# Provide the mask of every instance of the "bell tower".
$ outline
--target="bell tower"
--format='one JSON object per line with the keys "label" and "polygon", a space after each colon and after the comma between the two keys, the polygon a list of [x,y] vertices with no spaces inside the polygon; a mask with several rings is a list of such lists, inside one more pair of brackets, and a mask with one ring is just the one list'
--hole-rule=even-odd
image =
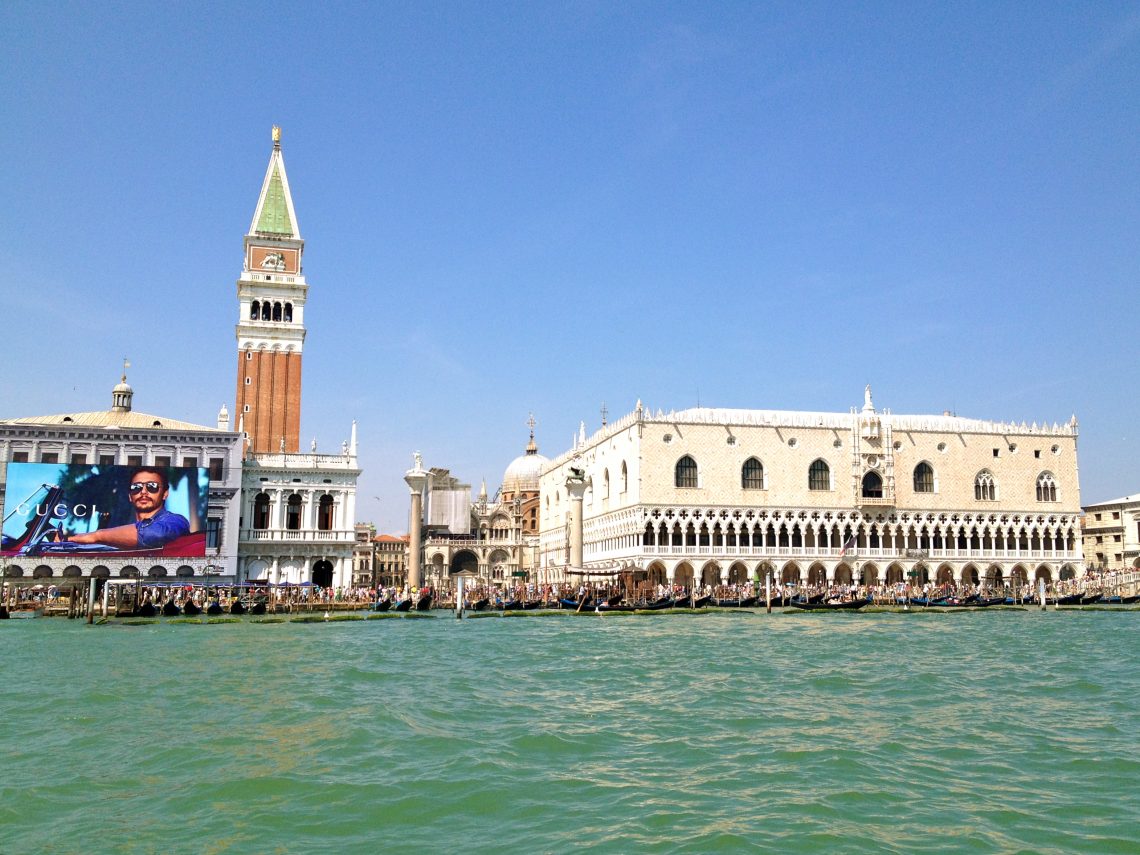
{"label": "bell tower", "polygon": [[244,263],[237,285],[239,316],[236,332],[238,349],[235,421],[249,436],[246,454],[299,452],[302,353],[305,336],[304,309],[308,289],[302,266],[304,242],[300,235],[282,154],[280,127],[273,126],[273,147],[250,228],[244,239]]}

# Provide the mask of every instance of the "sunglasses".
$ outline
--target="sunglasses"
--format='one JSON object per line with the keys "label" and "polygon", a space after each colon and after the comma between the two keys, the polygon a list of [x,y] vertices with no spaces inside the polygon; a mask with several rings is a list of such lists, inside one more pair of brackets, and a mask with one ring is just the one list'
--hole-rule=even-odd
{"label": "sunglasses", "polygon": [[159,493],[161,489],[161,483],[154,481],[148,481],[146,482],[134,482],[129,485],[128,489],[132,495],[139,494],[145,486],[148,493],[153,495]]}

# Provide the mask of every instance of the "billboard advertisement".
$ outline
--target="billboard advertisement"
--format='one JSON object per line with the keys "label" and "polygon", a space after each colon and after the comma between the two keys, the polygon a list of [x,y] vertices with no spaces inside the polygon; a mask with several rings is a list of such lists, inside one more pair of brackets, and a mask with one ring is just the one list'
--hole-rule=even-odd
{"label": "billboard advertisement", "polygon": [[46,463],[8,463],[0,556],[40,555],[45,557],[110,552],[125,556],[204,557],[209,478],[206,467],[129,466]]}

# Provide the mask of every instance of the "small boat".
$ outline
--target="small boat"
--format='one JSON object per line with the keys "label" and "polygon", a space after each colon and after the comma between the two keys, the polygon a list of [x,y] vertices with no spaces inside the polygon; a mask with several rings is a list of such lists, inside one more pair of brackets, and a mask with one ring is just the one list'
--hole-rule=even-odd
{"label": "small boat", "polygon": [[672,608],[676,601],[669,597],[664,597],[652,602],[645,602],[629,604],[622,603],[612,604],[608,602],[600,604],[596,607],[596,611],[600,613],[613,612],[624,612],[657,611]]}
{"label": "small boat", "polygon": [[392,606],[392,601],[385,599],[383,600],[379,600],[374,603],[372,610],[376,612],[386,612],[390,610]]}
{"label": "small boat", "polygon": [[522,610],[536,610],[542,607],[543,602],[540,598],[535,600],[525,601],[522,606]]}
{"label": "small boat", "polygon": [[397,612],[410,612],[412,605],[412,601],[411,598],[397,601],[391,608],[392,611]]}
{"label": "small boat", "polygon": [[469,610],[477,612],[481,612],[488,611],[490,606],[490,602],[488,598],[482,598],[471,603],[468,607]]}
{"label": "small boat", "polygon": [[239,599],[235,599],[232,603],[229,610],[231,615],[241,615],[245,614],[247,610],[245,604]]}
{"label": "small boat", "polygon": [[266,601],[262,600],[257,602],[255,602],[249,609],[251,615],[265,615],[267,608]]}
{"label": "small boat", "polygon": [[496,607],[504,611],[521,610],[523,609],[523,602],[517,599],[512,599],[503,602]]}
{"label": "small boat", "polygon": [[1083,595],[1079,593],[1062,596],[1046,597],[1046,601],[1047,605],[1062,606],[1080,605]]}
{"label": "small boat", "polygon": [[706,596],[699,597],[694,600],[691,608],[698,609],[705,608],[712,600],[711,594]]}
{"label": "small boat", "polygon": [[182,610],[184,615],[191,616],[195,616],[201,614],[202,608],[191,600],[187,600],[184,604]]}
{"label": "small boat", "polygon": [[138,609],[135,612],[135,616],[140,617],[154,617],[157,613],[157,609],[153,602],[148,601],[139,605]]}
{"label": "small boat", "polygon": [[791,605],[795,608],[803,610],[835,611],[846,610],[855,610],[860,609],[872,602],[870,598],[832,602],[817,602],[792,600]]}
{"label": "small boat", "polygon": [[1104,599],[1102,594],[1098,593],[1087,593],[1081,597],[1080,605],[1090,605],[1098,603]]}
{"label": "small boat", "polygon": [[223,614],[223,608],[218,600],[212,600],[207,607],[206,612],[207,616],[217,616]]}
{"label": "small boat", "polygon": [[427,611],[431,609],[432,601],[433,597],[432,593],[429,591],[420,596],[415,605],[415,611]]}
{"label": "small boat", "polygon": [[10,611],[8,614],[11,619],[30,619],[42,617],[44,613],[43,608],[18,608]]}
{"label": "small boat", "polygon": [[162,607],[162,615],[168,617],[178,616],[181,612],[180,608],[175,604],[173,600],[167,600]]}

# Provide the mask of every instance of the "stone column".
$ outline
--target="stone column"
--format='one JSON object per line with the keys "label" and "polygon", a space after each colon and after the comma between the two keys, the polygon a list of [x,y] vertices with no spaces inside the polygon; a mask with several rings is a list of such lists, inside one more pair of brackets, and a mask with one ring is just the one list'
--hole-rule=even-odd
{"label": "stone column", "polygon": [[571,469],[571,473],[566,482],[566,486],[570,499],[570,524],[569,565],[571,569],[582,570],[583,560],[583,498],[587,486],[587,482],[581,470]]}
{"label": "stone column", "polygon": [[409,530],[409,550],[407,570],[407,583],[409,588],[420,587],[422,581],[421,568],[423,501],[423,492],[428,480],[429,475],[423,468],[421,455],[417,451],[414,456],[414,467],[406,472],[405,481],[409,486],[411,498],[411,504]]}

